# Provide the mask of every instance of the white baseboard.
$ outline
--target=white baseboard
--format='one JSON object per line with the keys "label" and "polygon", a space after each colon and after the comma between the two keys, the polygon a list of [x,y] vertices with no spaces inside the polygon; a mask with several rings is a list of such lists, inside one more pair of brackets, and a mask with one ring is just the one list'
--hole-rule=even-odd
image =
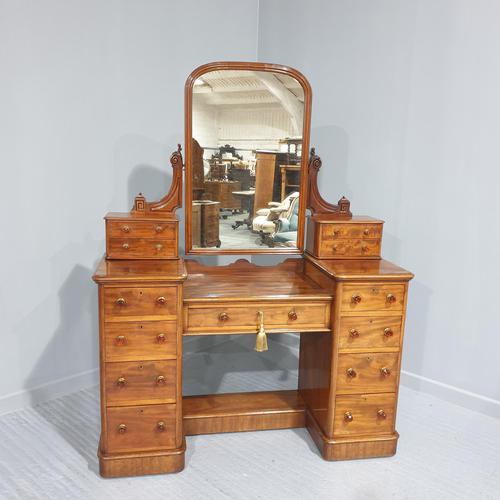
{"label": "white baseboard", "polygon": [[496,418],[500,418],[500,401],[450,385],[413,373],[401,370],[401,384],[412,389],[432,395],[438,398],[449,402]]}
{"label": "white baseboard", "polygon": [[[86,388],[97,385],[99,381],[98,368],[65,377],[28,389],[23,390],[0,397],[0,415],[34,405]],[[401,375],[401,384],[411,389],[427,393],[446,401],[500,419],[500,401],[425,377],[420,375],[402,370]],[[294,339],[289,347],[294,350],[298,350]],[[197,346],[195,340],[190,347],[195,351]],[[283,342],[280,338],[275,340]]]}
{"label": "white baseboard", "polygon": [[97,385],[99,380],[98,375],[98,368],[90,370],[73,375],[61,378],[32,388],[26,389],[0,397],[0,415],[34,405],[86,388]]}

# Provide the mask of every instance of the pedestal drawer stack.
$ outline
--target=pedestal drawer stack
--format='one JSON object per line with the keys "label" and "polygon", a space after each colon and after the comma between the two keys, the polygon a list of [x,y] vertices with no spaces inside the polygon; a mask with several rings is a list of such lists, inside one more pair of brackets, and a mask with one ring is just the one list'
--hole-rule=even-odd
{"label": "pedestal drawer stack", "polygon": [[[321,260],[308,257],[306,263],[306,273],[312,279],[326,287],[332,287],[334,291],[334,303],[332,313],[333,329],[331,339],[316,339],[305,337],[301,340],[301,347],[304,351],[302,367],[302,393],[308,404],[308,426],[325,459],[338,460],[393,455],[396,451],[398,435],[395,429],[395,422],[408,283],[414,275],[384,260]],[[317,367],[315,371],[308,368],[308,359],[314,359]]]}
{"label": "pedestal drawer stack", "polygon": [[[406,296],[406,285],[399,283],[366,283],[354,284],[346,282],[337,286],[337,297],[339,313],[336,327],[333,334],[337,336],[338,352],[336,374],[334,427],[333,438],[352,438],[366,436],[380,438],[385,436],[394,438],[397,391],[399,382],[401,337]],[[386,446],[396,449],[395,440]]]}
{"label": "pedestal drawer stack", "polygon": [[[109,273],[109,266],[121,266],[122,270],[127,266],[127,261],[117,262],[107,261],[100,267],[94,278],[99,284],[100,322],[101,390],[102,429],[99,456],[102,476],[110,477],[134,474],[139,475],[143,469],[149,473],[181,470],[184,464],[182,421],[182,400],[180,380],[181,373],[182,287],[181,283],[141,281],[141,275],[127,276],[127,282],[117,282],[111,279]],[[129,262],[129,271],[140,271],[140,263]]]}

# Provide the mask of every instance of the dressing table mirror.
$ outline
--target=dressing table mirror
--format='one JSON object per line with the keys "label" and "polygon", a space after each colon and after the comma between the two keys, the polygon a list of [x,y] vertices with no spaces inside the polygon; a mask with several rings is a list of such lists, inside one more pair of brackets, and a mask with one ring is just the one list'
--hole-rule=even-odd
{"label": "dressing table mirror", "polygon": [[190,254],[203,253],[301,253],[303,249],[307,183],[307,155],[309,140],[311,89],[306,79],[297,71],[279,66],[256,63],[216,63],[203,66],[190,75],[185,87],[186,113],[185,136],[186,178],[186,252]]}
{"label": "dressing table mirror", "polygon": [[[101,433],[98,453],[101,475],[111,477],[178,472],[185,467],[186,436],[204,434],[306,427],[325,461],[391,456],[397,449],[396,412],[408,286],[413,274],[381,258],[383,220],[352,214],[349,200],[343,197],[335,204],[324,200],[318,188],[317,177],[323,161],[309,146],[312,89],[304,76],[295,69],[268,63],[216,62],[196,68],[187,79],[185,90],[185,160],[180,144],[169,160],[173,171],[171,187],[160,201],[148,201],[139,193],[130,211],[106,214],[106,253],[92,278],[98,284],[99,304]],[[183,336],[248,335],[255,337],[255,356],[273,347],[266,342],[268,333],[299,335],[298,386],[292,390],[183,396],[182,343]],[[198,254],[284,254],[282,263],[260,267],[242,258],[226,266],[207,266],[196,260]],[[175,212],[183,205],[183,183],[185,187],[186,249],[189,259],[179,254],[179,220]]]}

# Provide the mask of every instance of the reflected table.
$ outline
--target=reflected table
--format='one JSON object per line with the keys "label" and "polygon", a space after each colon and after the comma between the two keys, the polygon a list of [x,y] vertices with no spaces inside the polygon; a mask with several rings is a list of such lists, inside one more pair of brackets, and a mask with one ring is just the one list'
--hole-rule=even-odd
{"label": "reflected table", "polygon": [[254,203],[255,194],[255,190],[248,190],[244,191],[233,191],[232,195],[239,199],[241,201],[241,205],[244,210],[248,211],[248,215],[246,219],[240,220],[235,221],[231,227],[235,230],[240,226],[246,224],[248,229],[251,230],[252,226],[253,219],[252,219]]}

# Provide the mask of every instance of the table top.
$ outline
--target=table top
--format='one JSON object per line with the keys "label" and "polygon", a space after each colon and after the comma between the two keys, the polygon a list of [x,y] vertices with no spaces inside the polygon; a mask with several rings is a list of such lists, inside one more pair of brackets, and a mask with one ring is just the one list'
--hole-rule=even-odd
{"label": "table top", "polygon": [[302,273],[303,259],[288,259],[278,265],[266,266],[258,266],[244,259],[239,260],[226,266],[206,266],[193,260],[186,260],[186,266],[188,273],[188,278],[184,284],[184,302],[195,302],[225,300],[248,302],[254,300],[318,300],[323,301],[332,299],[333,291],[325,289]]}
{"label": "table top", "polygon": [[246,191],[232,191],[232,194],[237,196],[248,197],[256,195],[254,190],[248,190]]}

